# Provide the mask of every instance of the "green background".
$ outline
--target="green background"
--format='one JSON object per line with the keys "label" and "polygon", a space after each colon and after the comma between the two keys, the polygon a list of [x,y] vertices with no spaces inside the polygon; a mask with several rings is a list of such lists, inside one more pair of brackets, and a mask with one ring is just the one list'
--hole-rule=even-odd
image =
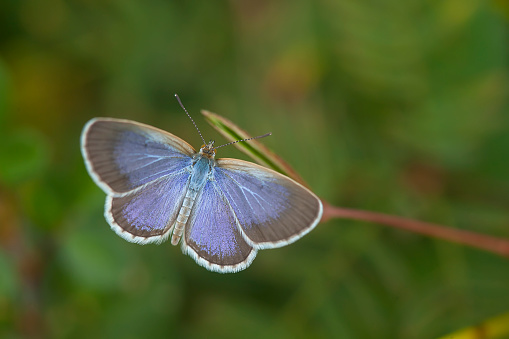
{"label": "green background", "polygon": [[[170,244],[140,246],[128,243],[112,232],[103,217],[104,194],[89,178],[80,153],[79,138],[83,126],[90,118],[103,116],[132,119],[170,131],[197,147],[202,145],[198,135],[172,95],[177,92],[207,138],[224,141],[204,120],[198,110],[207,109],[226,117],[256,136],[270,131],[274,135],[262,140],[296,169],[318,195],[334,205],[383,212],[509,238],[509,40],[509,7],[505,1],[457,0],[322,0],[262,1],[79,0],[1,0],[0,5],[0,337],[71,338],[169,338],[434,338],[509,312],[509,262],[493,254],[373,224],[337,219],[322,224],[295,244],[281,249],[261,251],[251,267],[240,273],[223,275],[206,271]],[[221,148],[217,157],[245,157],[232,147]]]}

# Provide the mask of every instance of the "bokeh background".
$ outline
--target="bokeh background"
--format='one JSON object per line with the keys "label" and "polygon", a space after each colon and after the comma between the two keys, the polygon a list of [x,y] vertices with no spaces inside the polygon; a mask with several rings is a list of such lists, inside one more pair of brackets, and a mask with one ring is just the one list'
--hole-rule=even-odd
{"label": "bokeh background", "polygon": [[[241,273],[224,275],[209,272],[169,244],[140,246],[126,242],[112,232],[103,217],[104,193],[94,185],[85,170],[79,147],[80,130],[90,118],[102,116],[132,119],[166,129],[198,147],[202,141],[172,95],[178,93],[208,139],[224,140],[201,118],[200,108],[221,114],[255,135],[274,133],[262,141],[288,161],[321,197],[334,205],[390,213],[509,239],[509,51],[509,4],[502,0],[378,0],[206,1],[198,2],[159,0],[4,0],[0,2],[0,338],[139,338],[143,337],[236,338],[434,338],[499,317],[499,329],[509,325],[509,261],[489,253],[373,224],[337,219],[322,224],[297,243],[282,249],[261,251],[251,267]],[[219,156],[246,158],[231,146],[220,150]],[[509,338],[508,331],[500,330],[498,336],[485,332],[485,338]]]}

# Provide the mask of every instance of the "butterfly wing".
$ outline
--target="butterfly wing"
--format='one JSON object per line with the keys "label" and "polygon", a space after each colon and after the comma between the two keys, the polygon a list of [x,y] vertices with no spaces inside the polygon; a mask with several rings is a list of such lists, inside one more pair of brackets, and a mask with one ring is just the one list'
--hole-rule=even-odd
{"label": "butterfly wing", "polygon": [[190,145],[181,139],[165,131],[143,124],[128,120],[105,118],[96,118],[89,121],[84,127],[81,138],[81,149],[89,173],[99,187],[109,194],[125,193],[164,176],[178,171],[188,166],[195,151]]}
{"label": "butterfly wing", "polygon": [[81,140],[82,152],[89,173],[99,187],[107,193],[105,212],[106,219],[114,231],[128,241],[139,243],[161,242],[168,237],[183,201],[189,181],[192,156],[195,152],[191,146],[174,135],[150,126],[126,120],[98,118],[88,122],[84,128]]}
{"label": "butterfly wing", "polygon": [[246,242],[241,233],[236,219],[229,203],[217,185],[215,181],[207,181],[201,192],[197,197],[182,239],[182,246],[183,252],[191,256],[200,265],[210,270],[223,273],[239,271],[249,266],[255,257],[257,251]]}
{"label": "butterfly wing", "polygon": [[215,169],[214,178],[233,210],[247,242],[256,249],[274,248],[283,246],[295,241],[313,229],[321,219],[323,208],[320,199],[309,190],[288,177],[269,169],[249,162],[233,159],[218,159]]}

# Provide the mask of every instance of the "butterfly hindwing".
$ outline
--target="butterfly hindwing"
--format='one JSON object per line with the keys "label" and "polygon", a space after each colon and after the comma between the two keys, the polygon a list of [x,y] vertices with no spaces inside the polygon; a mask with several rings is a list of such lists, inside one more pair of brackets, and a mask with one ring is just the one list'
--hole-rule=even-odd
{"label": "butterfly hindwing", "polygon": [[160,243],[165,240],[169,236],[183,201],[189,182],[190,173],[184,170],[183,172],[163,177],[143,186],[139,189],[127,193],[121,196],[113,196],[109,195],[106,200],[105,212],[105,216],[108,222],[115,232],[128,241],[144,244],[154,242]]}
{"label": "butterfly hindwing", "polygon": [[182,245],[183,251],[195,259],[197,263],[205,267],[210,270],[220,272],[236,272],[245,268],[250,265],[256,254],[256,250],[246,242],[241,233],[235,217],[228,202],[214,181],[207,181],[201,192],[197,197],[190,217],[184,233]]}
{"label": "butterfly hindwing", "polygon": [[257,249],[281,247],[295,241],[314,228],[321,218],[323,209],[321,202],[313,193],[293,180],[274,171],[258,165],[244,161],[233,159],[218,159],[214,175],[216,183],[222,190],[237,218],[248,243]]}

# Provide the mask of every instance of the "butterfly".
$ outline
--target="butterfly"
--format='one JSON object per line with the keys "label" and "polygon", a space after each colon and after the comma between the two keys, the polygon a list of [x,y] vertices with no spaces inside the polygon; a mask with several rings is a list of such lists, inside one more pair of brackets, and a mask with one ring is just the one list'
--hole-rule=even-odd
{"label": "butterfly", "polygon": [[142,244],[159,243],[171,237],[171,245],[181,244],[182,251],[208,270],[223,273],[240,271],[248,267],[260,249],[276,248],[292,243],[313,229],[321,219],[323,207],[319,198],[309,190],[290,178],[270,169],[250,162],[230,158],[215,159],[216,149],[225,145],[214,147],[214,141],[206,143],[196,125],[177,96],[180,104],[198,130],[204,144],[198,152],[189,144],[175,135],[145,124],[128,120],[108,118],[94,118],[84,125],[81,137],[81,149],[88,172],[97,185],[107,194],[104,216],[111,227],[119,236],[130,242]]}

